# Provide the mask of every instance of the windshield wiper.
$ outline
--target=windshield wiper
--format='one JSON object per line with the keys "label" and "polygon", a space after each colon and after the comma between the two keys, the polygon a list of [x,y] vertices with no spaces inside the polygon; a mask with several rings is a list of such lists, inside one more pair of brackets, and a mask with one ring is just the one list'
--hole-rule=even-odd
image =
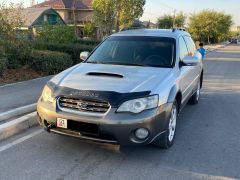
{"label": "windshield wiper", "polygon": [[146,67],[147,66],[148,68],[148,65],[140,64],[128,63],[118,62],[114,61],[116,62],[112,61],[104,61],[106,62],[98,61],[88,61],[84,63],[98,64],[108,64],[119,65],[134,66],[141,66]]}
{"label": "windshield wiper", "polygon": [[171,68],[171,66],[159,65],[142,64],[128,63],[119,62],[115,61],[107,61],[103,62],[99,61],[88,61],[84,63],[99,64],[105,64],[118,65],[133,66],[149,67],[153,67],[164,68]]}
{"label": "windshield wiper", "polygon": [[136,66],[149,67],[148,65],[140,64],[131,63],[127,63],[123,62],[125,63],[121,62],[116,62],[112,61],[114,62],[110,61],[108,62],[104,62],[107,64],[121,65],[132,66]]}
{"label": "windshield wiper", "polygon": [[97,61],[86,61],[85,63],[98,64],[107,64],[105,62]]}

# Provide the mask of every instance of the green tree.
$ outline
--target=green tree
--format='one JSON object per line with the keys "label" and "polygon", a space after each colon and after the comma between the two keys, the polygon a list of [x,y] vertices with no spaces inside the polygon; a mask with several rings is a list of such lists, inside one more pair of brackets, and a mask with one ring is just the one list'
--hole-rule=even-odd
{"label": "green tree", "polygon": [[227,38],[229,34],[230,28],[233,22],[232,19],[231,15],[225,14],[224,12],[220,12],[212,10],[203,10],[203,11],[191,15],[189,20],[188,29],[188,30],[192,35],[195,40],[204,41],[210,43],[208,44],[213,43],[221,41]]}
{"label": "green tree", "polygon": [[114,27],[116,31],[119,31],[119,29],[126,28],[130,27],[135,19],[141,17],[143,13],[146,0],[93,0],[94,17],[94,21],[97,27],[99,27],[103,37],[104,36],[110,34]]}
{"label": "green tree", "polygon": [[31,53],[31,49],[30,45],[23,40],[17,30],[21,27],[22,27],[24,23],[21,12],[22,10],[22,6],[21,4],[17,5],[11,4],[7,6],[4,4],[0,4],[0,52],[0,67],[1,71],[0,74],[2,74],[4,69],[9,68],[16,68],[26,64],[28,60],[29,54]]}
{"label": "green tree", "polygon": [[229,36],[227,37],[232,38],[239,38],[240,36],[240,32],[238,31],[231,31],[230,33],[229,31]]}
{"label": "green tree", "polygon": [[129,28],[132,24],[134,20],[139,18],[143,15],[145,3],[146,3],[146,0],[118,0],[116,4],[116,26],[115,30],[118,31],[123,28]]}
{"label": "green tree", "polygon": [[21,17],[22,4],[17,5],[11,4],[8,6],[7,6],[4,4],[0,4],[0,36],[2,39],[9,40],[16,40],[16,29],[22,27],[22,26],[24,23],[24,22]]}
{"label": "green tree", "polygon": [[183,12],[179,12],[175,17],[175,25],[174,22],[174,16],[170,14],[166,14],[161,17],[160,16],[157,20],[157,27],[163,29],[168,29],[173,28],[173,23],[175,27],[184,27],[185,25],[186,20],[186,16]]}
{"label": "green tree", "polygon": [[157,27],[161,29],[169,29],[173,27],[173,16],[168,14],[165,15],[157,19]]}
{"label": "green tree", "polygon": [[94,22],[99,29],[101,34],[99,35],[102,37],[106,36],[106,35],[110,34],[114,26],[115,20],[115,5],[117,1],[118,0],[93,0],[93,4],[94,14],[93,18]]}
{"label": "green tree", "polygon": [[24,23],[24,22],[21,17],[22,17],[21,14],[22,6],[21,4],[17,5],[11,4],[8,6],[7,6],[4,4],[0,4],[0,43],[4,41],[16,41],[17,39],[16,33],[16,29],[21,28]]}

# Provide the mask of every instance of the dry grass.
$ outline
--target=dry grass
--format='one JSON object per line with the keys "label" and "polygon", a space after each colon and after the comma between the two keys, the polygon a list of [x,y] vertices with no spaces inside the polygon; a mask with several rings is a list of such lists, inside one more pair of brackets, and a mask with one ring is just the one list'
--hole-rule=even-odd
{"label": "dry grass", "polygon": [[6,70],[2,77],[0,77],[0,85],[22,81],[28,80],[45,76],[45,74],[43,73],[39,73],[35,71],[28,66],[23,66],[23,67],[16,69]]}

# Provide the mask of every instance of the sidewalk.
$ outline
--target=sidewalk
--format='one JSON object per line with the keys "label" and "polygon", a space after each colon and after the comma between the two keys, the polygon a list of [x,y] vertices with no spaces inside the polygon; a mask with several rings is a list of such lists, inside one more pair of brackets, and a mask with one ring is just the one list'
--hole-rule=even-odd
{"label": "sidewalk", "polygon": [[2,103],[0,103],[0,113],[1,113],[12,110],[13,109],[32,104],[37,102],[37,101],[40,96],[42,90],[47,81],[52,77],[49,76],[33,80],[25,81],[23,82],[0,86],[0,98]]}
{"label": "sidewalk", "polygon": [[221,48],[231,43],[227,42],[223,42],[223,43],[211,45],[205,45],[204,48],[205,48],[207,53],[215,50],[219,48]]}

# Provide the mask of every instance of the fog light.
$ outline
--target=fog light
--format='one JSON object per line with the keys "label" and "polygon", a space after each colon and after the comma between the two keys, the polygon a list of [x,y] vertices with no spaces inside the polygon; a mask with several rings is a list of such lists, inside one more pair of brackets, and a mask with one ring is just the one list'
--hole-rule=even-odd
{"label": "fog light", "polygon": [[140,128],[135,131],[135,136],[139,139],[146,139],[148,137],[149,133],[150,132],[146,129],[144,128]]}

